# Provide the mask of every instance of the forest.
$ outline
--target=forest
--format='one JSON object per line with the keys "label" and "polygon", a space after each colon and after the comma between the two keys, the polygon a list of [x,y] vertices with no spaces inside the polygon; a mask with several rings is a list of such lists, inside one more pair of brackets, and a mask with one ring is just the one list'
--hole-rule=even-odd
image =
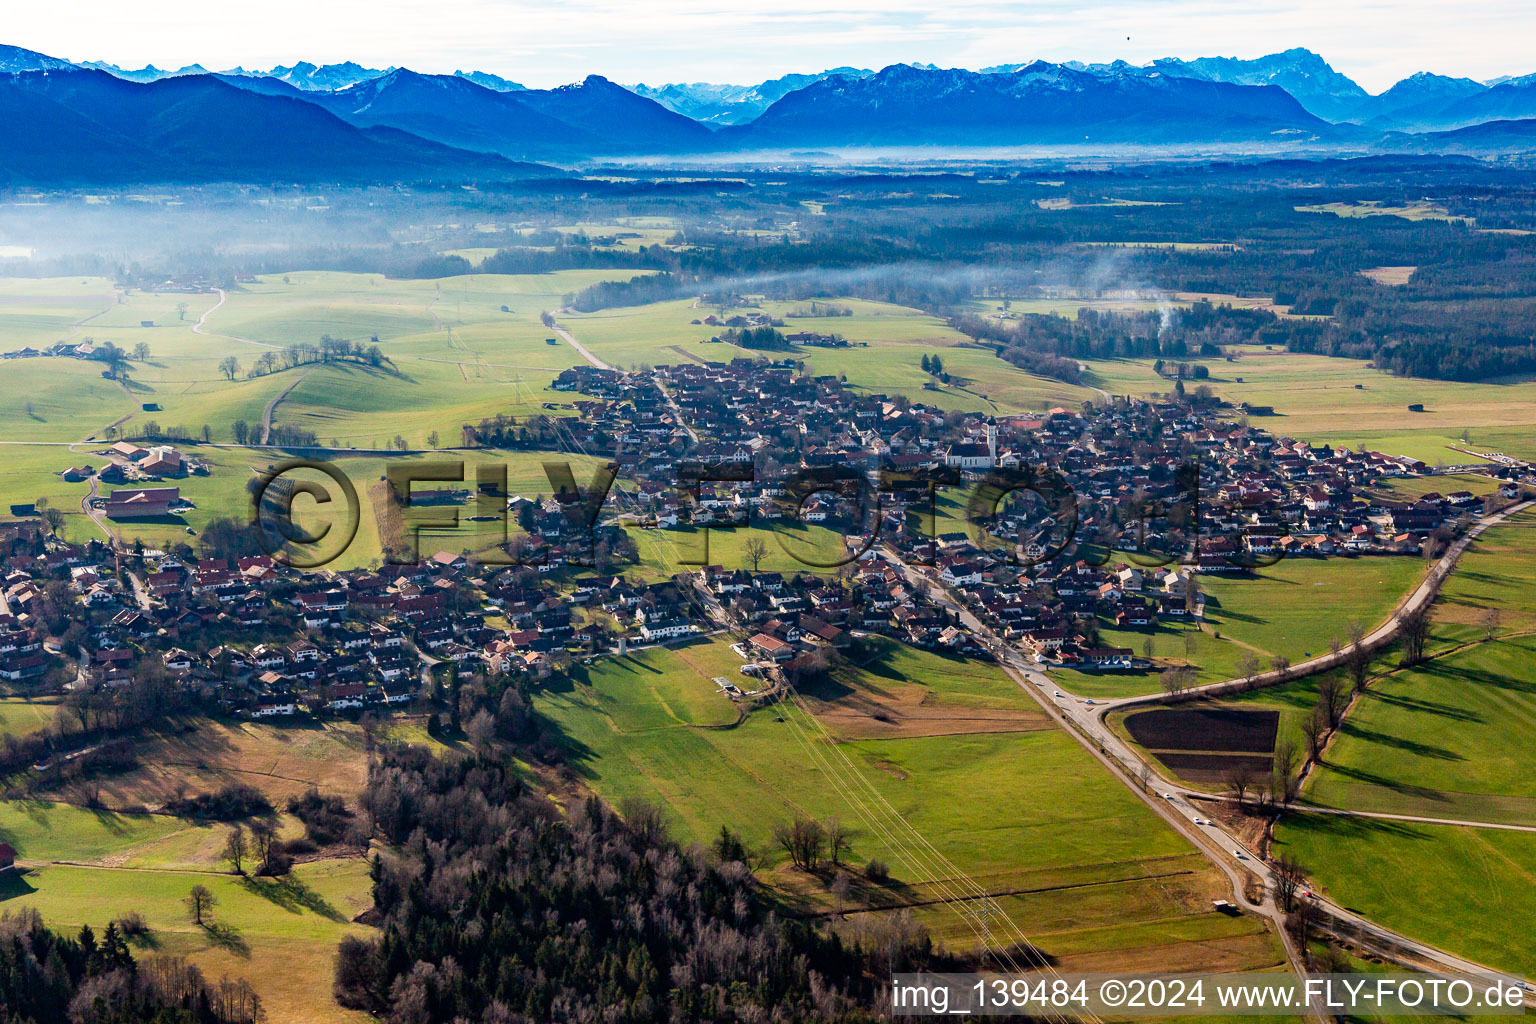
{"label": "forest", "polygon": [[565,816],[499,759],[479,755],[440,760],[421,748],[389,745],[371,768],[365,803],[375,827],[402,852],[372,860],[373,897],[382,935],[376,939],[345,939],[338,952],[334,984],[339,1001],[401,1022],[650,1021],[665,1011],[669,1020],[871,1021],[878,996],[873,971],[920,969],[937,962],[926,935],[897,917],[858,940],[778,914],[749,868],[746,847],[726,828],[711,849],[681,847],[669,838],[659,811],[647,805],[625,806],[622,816],[593,797],[573,805]]}

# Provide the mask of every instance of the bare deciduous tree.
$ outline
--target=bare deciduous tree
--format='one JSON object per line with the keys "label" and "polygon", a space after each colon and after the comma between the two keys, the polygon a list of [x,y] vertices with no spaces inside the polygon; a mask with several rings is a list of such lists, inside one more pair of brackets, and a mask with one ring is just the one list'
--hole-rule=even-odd
{"label": "bare deciduous tree", "polygon": [[820,864],[826,839],[826,832],[821,823],[806,817],[797,817],[791,824],[776,824],[773,829],[773,840],[783,849],[797,868],[813,872]]}
{"label": "bare deciduous tree", "polygon": [[751,565],[753,572],[758,571],[767,553],[766,543],[760,538],[752,537],[747,540],[743,547],[744,556]]}
{"label": "bare deciduous tree", "polygon": [[1271,791],[1277,801],[1288,803],[1294,798],[1298,782],[1297,769],[1300,759],[1300,753],[1292,737],[1286,736],[1278,740],[1273,757]]}
{"label": "bare deciduous tree", "polygon": [[1319,679],[1318,688],[1320,705],[1326,707],[1329,730],[1337,729],[1350,699],[1349,691],[1341,678],[1332,672],[1327,672]]}
{"label": "bare deciduous tree", "polygon": [[1427,605],[1422,605],[1408,613],[1401,619],[1401,633],[1403,645],[1402,663],[1406,666],[1416,665],[1424,659],[1425,647],[1430,635],[1430,619]]}
{"label": "bare deciduous tree", "polygon": [[244,875],[244,863],[248,850],[245,831],[242,825],[237,824],[228,833],[223,850],[223,858],[230,864],[232,873],[239,875]]}
{"label": "bare deciduous tree", "polygon": [[1329,714],[1324,702],[1321,698],[1318,703],[1302,722],[1303,730],[1308,743],[1309,756],[1314,760],[1320,760],[1322,747],[1329,730]]}
{"label": "bare deciduous tree", "polygon": [[1248,791],[1253,787],[1255,773],[1253,767],[1243,760],[1227,770],[1224,777],[1226,785],[1236,798],[1240,807],[1245,804]]}
{"label": "bare deciduous tree", "polygon": [[193,918],[194,923],[201,926],[205,923],[205,917],[211,917],[213,909],[217,902],[216,897],[207,887],[199,883],[194,885],[184,900]]}
{"label": "bare deciduous tree", "polygon": [[1245,688],[1251,688],[1260,670],[1260,661],[1257,655],[1251,651],[1245,651],[1238,661],[1237,666],[1238,675],[1241,677]]}
{"label": "bare deciduous tree", "polygon": [[1298,861],[1287,852],[1279,855],[1275,860],[1272,874],[1274,879],[1275,899],[1281,910],[1288,913],[1296,907],[1296,894],[1304,883],[1305,873]]}
{"label": "bare deciduous tree", "polygon": [[827,847],[829,859],[834,866],[840,866],[851,852],[851,833],[836,817],[828,819],[825,825]]}
{"label": "bare deciduous tree", "polygon": [[1501,612],[1499,608],[1490,606],[1482,612],[1481,623],[1487,641],[1492,641],[1497,634],[1501,624]]}

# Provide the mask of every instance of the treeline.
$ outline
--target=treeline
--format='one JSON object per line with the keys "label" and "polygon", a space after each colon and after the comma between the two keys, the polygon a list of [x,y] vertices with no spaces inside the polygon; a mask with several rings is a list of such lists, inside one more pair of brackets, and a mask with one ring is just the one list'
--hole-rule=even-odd
{"label": "treeline", "polygon": [[679,846],[668,837],[657,811],[636,805],[622,817],[593,798],[572,808],[567,819],[502,763],[480,756],[439,760],[423,749],[386,747],[371,771],[365,802],[377,830],[404,848],[401,858],[372,861],[373,894],[382,934],[376,939],[348,938],[341,943],[335,970],[335,993],[343,1004],[415,1024],[471,1020],[500,1024],[518,1022],[873,1021],[874,973],[918,969],[931,962],[926,939],[909,934],[873,949],[847,945],[834,933],[778,917],[767,905],[746,863],[742,843],[726,832],[714,853]]}
{"label": "treeline", "polygon": [[771,326],[738,329],[730,328],[719,335],[720,341],[741,347],[758,350],[777,351],[789,350],[791,346],[781,331]]}
{"label": "treeline", "polygon": [[244,980],[207,982],[199,969],[181,957],[157,956],[136,962],[118,922],[109,923],[100,941],[87,924],[73,940],[46,929],[36,909],[26,908],[14,913],[0,913],[0,1024],[253,1024],[264,1017],[260,999]]}
{"label": "treeline", "polygon": [[664,301],[670,301],[684,297],[691,285],[670,272],[632,277],[627,281],[599,282],[564,297],[564,305],[582,312],[590,312],[607,308],[634,306]]}
{"label": "treeline", "polygon": [[[394,368],[393,362],[379,346],[377,336],[372,337],[370,344],[324,335],[317,344],[297,343],[263,353],[255,362],[246,375],[252,378],[294,368],[301,365],[348,361],[376,368]],[[233,372],[238,371],[238,363],[231,358],[220,363],[220,369],[233,379]],[[233,364],[233,371],[225,368]]]}
{"label": "treeline", "polygon": [[464,424],[461,429],[463,443],[467,446],[481,445],[516,450],[526,449],[552,451],[569,448],[569,439],[552,417],[537,414],[521,421],[516,417],[504,413],[482,419],[475,424]]}

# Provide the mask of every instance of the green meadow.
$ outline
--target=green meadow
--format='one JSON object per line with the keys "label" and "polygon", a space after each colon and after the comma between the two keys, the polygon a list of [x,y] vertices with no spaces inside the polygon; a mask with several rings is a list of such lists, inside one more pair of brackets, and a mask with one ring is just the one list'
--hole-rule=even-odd
{"label": "green meadow", "polygon": [[[1267,671],[1271,656],[1282,655],[1294,662],[1329,652],[1332,637],[1347,635],[1346,623],[1353,618],[1370,628],[1386,619],[1397,603],[1418,583],[1424,570],[1423,561],[1406,555],[1345,558],[1289,558],[1251,574],[1199,574],[1198,581],[1207,601],[1204,629],[1174,620],[1150,629],[1118,629],[1100,625],[1102,645],[1128,647],[1142,657],[1148,638],[1158,665],[1189,664],[1196,668],[1198,685],[1237,677],[1244,654],[1252,652]],[[1051,673],[1066,688],[1085,697],[1118,697],[1158,691],[1159,681],[1155,673],[1093,673],[1065,670]],[[1194,652],[1187,655],[1186,641],[1193,636]]]}
{"label": "green meadow", "polygon": [[[1207,384],[1225,401],[1273,408],[1275,415],[1250,417],[1250,423],[1278,435],[1354,448],[1365,447],[1420,459],[1431,465],[1473,463],[1479,460],[1450,449],[1450,444],[1480,450],[1524,451],[1512,442],[1536,443],[1536,392],[1524,378],[1471,383],[1396,377],[1369,367],[1365,361],[1241,345],[1235,361],[1203,360],[1212,372]],[[1172,391],[1172,382],[1154,374],[1151,360],[1090,361],[1089,382],[1114,394],[1142,395]],[[1423,404],[1424,412],[1408,412],[1409,404]]]}
{"label": "green meadow", "polygon": [[1526,636],[1476,645],[1377,680],[1358,701],[1307,784],[1306,800],[1324,806],[1431,817],[1536,825],[1536,779],[1529,770],[1532,749],[1536,749],[1536,678],[1529,669],[1536,656],[1536,638]]}
{"label": "green meadow", "polygon": [[1536,834],[1317,814],[1288,815],[1275,827],[1275,851],[1295,855],[1313,883],[1334,901],[1388,927],[1493,968],[1527,976],[1536,973],[1536,948],[1530,940],[1536,929]]}
{"label": "green meadow", "polygon": [[[585,782],[607,800],[643,799],[659,804],[673,833],[683,840],[709,841],[723,825],[741,832],[785,894],[824,903],[815,882],[784,866],[770,839],[771,826],[799,815],[840,818],[854,830],[851,861],[886,860],[902,890],[917,898],[931,889],[933,858],[913,859],[912,836],[897,844],[886,831],[891,810],[976,883],[1003,896],[998,905],[1047,951],[1084,956],[1129,945],[1171,947],[1197,959],[1214,953],[1181,945],[1196,939],[1181,932],[1210,917],[1209,898],[1218,885],[1188,845],[1094,764],[1071,737],[1051,728],[1032,701],[996,668],[877,641],[874,661],[804,688],[803,697],[746,712],[740,722],[713,680],[720,675],[748,690],[760,684],[735,672],[740,661],[720,639],[604,660],[538,694],[535,705],[564,732],[571,765]],[[1270,937],[1250,919],[1230,929],[1242,937],[1241,963],[1275,963]],[[944,939],[969,948],[975,937],[952,913],[931,909],[919,915]],[[968,732],[965,721],[979,714],[1006,716],[1004,731]],[[896,897],[865,887],[856,898],[880,908]]]}
{"label": "green meadow", "polygon": [[[335,946],[345,934],[366,935],[369,929],[350,920],[371,905],[366,861],[355,859],[298,864],[290,876],[280,879],[241,878],[209,868],[200,871],[97,867],[51,864],[0,880],[0,906],[10,910],[35,907],[49,924],[70,933],[89,923],[98,934],[117,916],[134,910],[143,915],[151,930],[135,951],[139,957],[160,953],[186,956],[210,977],[245,977],[262,998],[269,1020],[337,1022],[367,1020],[366,1015],[342,1009],[331,999],[330,982]],[[207,886],[218,900],[210,920],[200,927],[191,921],[182,902],[193,883]]]}

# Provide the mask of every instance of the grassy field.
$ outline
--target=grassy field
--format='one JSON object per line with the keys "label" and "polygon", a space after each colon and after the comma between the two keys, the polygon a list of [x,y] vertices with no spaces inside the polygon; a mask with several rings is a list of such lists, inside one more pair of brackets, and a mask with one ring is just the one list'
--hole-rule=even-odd
{"label": "grassy field", "polygon": [[141,765],[129,772],[100,779],[101,801],[109,808],[159,806],[182,789],[188,795],[217,790],[225,785],[245,783],[262,790],[276,806],[312,787],[350,799],[362,789],[366,776],[361,729],[346,721],[276,726],[255,722],[224,721],[195,717],[146,728],[134,738]]}
{"label": "grassy field", "polygon": [[1536,780],[1529,771],[1530,753],[1536,743],[1536,681],[1528,669],[1536,655],[1536,638],[1525,636],[1471,647],[1377,681],[1358,702],[1331,745],[1322,766],[1313,773],[1305,794],[1309,801],[1323,806],[1434,817],[1536,824]]}
{"label": "grassy field", "polygon": [[1388,205],[1381,201],[1362,201],[1358,202],[1338,202],[1307,206],[1296,206],[1295,211],[1303,213],[1326,213],[1348,218],[1379,216],[1394,216],[1413,221],[1432,220],[1442,220],[1450,222],[1465,222],[1467,218],[1451,217],[1444,206],[1428,201],[1421,201],[1398,205]]}
{"label": "grassy field", "polygon": [[1275,851],[1292,853],[1333,900],[1389,927],[1494,968],[1528,976],[1536,972],[1536,948],[1530,940],[1536,929],[1536,834],[1322,815],[1291,815],[1277,825]]}
{"label": "grassy field", "polygon": [[52,724],[57,703],[56,698],[0,697],[0,737],[9,736],[21,737],[45,730]]}
{"label": "grassy field", "polygon": [[[461,424],[495,412],[526,415],[561,397],[544,390],[551,377],[581,359],[567,345],[549,346],[538,314],[559,307],[565,294],[606,278],[628,279],[633,271],[575,271],[523,276],[473,275],[437,280],[396,281],[373,274],[302,272],[268,276],[229,292],[221,305],[216,295],[119,291],[100,279],[53,281],[0,280],[0,349],[88,338],[132,351],[140,341],[150,346],[151,356],[131,365],[127,384],[101,378],[102,363],[69,359],[7,360],[0,368],[0,389],[17,400],[0,404],[0,436],[7,440],[77,441],[127,416],[126,433],[148,420],[197,430],[207,422],[219,441],[231,440],[230,425],[238,418],[257,425],[267,404],[312,367],[302,367],[247,380],[245,374],[264,353],[289,344],[316,344],[326,335],[379,346],[395,363],[391,374],[350,365],[322,367],[280,405],[277,421],[315,430],[325,444],[369,446],[400,433],[418,447],[432,431],[455,438]],[[243,370],[233,382],[224,377],[218,363],[233,355]]]}
{"label": "grassy field", "polygon": [[[1354,448],[1361,446],[1420,459],[1432,466],[1477,462],[1475,458],[1449,449],[1450,445],[1521,453],[1536,445],[1536,391],[1521,379],[1468,383],[1397,377],[1370,368],[1364,361],[1246,347],[1235,362],[1210,362],[1210,387],[1227,402],[1273,407],[1275,416],[1253,416],[1249,422],[1279,435]],[[1149,360],[1091,361],[1088,382],[1116,394],[1143,395],[1170,391],[1170,383],[1154,374]],[[1408,413],[1408,404],[1424,404],[1425,412]]]}
{"label": "grassy field", "polygon": [[[160,953],[188,956],[209,978],[245,977],[262,997],[269,1020],[281,1021],[349,1022],[367,1020],[366,1015],[336,1007],[329,993],[335,946],[345,934],[366,934],[370,929],[350,922],[371,904],[366,862],[354,859],[304,863],[284,879],[244,879],[220,872],[90,867],[50,864],[21,875],[0,878],[0,908],[37,908],[47,923],[70,933],[89,923],[99,935],[112,918],[129,911],[140,911],[150,926],[149,940],[135,951],[139,956]],[[218,901],[210,924],[193,925],[182,902],[192,884],[207,885]]]}
{"label": "grassy field", "polygon": [[[1161,947],[1165,954],[1230,964],[1275,963],[1272,940],[1250,920],[1236,928],[1231,948],[1187,937],[1180,929],[1201,930],[1216,885],[1197,856],[1112,779],[1097,770],[1071,738],[1049,727],[1034,704],[996,669],[881,642],[876,660],[861,669],[843,669],[795,702],[753,711],[734,726],[712,679],[721,675],[748,689],[758,684],[735,673],[738,659],[721,640],[602,661],[568,685],[543,691],[535,702],[566,734],[572,762],[585,782],[607,799],[641,798],[660,803],[673,833],[683,840],[707,840],[728,824],[770,859],[769,874],[788,897],[818,908],[828,899],[815,882],[779,862],[770,845],[770,826],[799,814],[840,817],[855,829],[852,860],[887,859],[898,882],[896,890],[864,887],[854,899],[876,908],[920,899],[933,890],[925,871],[864,818],[887,804],[979,884],[1005,896],[1002,905],[1046,949],[1089,960],[1106,949]],[[949,914],[933,910],[920,914],[942,937],[969,948],[975,938]]]}
{"label": "grassy field", "polygon": [[[403,455],[329,453],[326,459],[348,477],[357,490],[361,514],[356,539],[331,566],[342,568],[376,565],[382,557],[378,526],[378,505],[369,488],[383,478],[388,464],[406,466],[435,461],[464,462],[465,489],[472,489],[478,465],[493,464],[506,467],[508,492],[533,497],[550,493],[553,489],[542,468],[545,461],[568,462],[580,486],[586,487],[596,458],[553,452],[485,450]],[[183,445],[182,449],[211,464],[211,474],[171,481],[196,508],[183,514],[139,521],[107,522],[106,526],[124,543],[138,541],[155,548],[182,542],[193,544],[211,519],[224,517],[248,522],[251,515],[249,481],[285,456],[269,449]],[[62,536],[77,543],[102,537],[101,529],[81,511],[80,502],[89,492],[89,483],[67,483],[57,475],[67,467],[85,464],[100,468],[107,461],[99,454],[104,444],[70,445],[34,444],[4,446],[7,461],[0,469],[0,508],[44,498],[65,513]],[[500,537],[492,525],[469,523],[474,505],[459,505],[460,525],[455,531],[423,532],[424,556],[439,550],[478,550]],[[296,519],[307,529],[317,529],[322,522],[340,522],[338,502],[334,512],[303,499],[295,504]],[[320,482],[334,492],[334,485],[319,473],[306,471],[298,475]],[[102,494],[118,489],[104,484]]]}
{"label": "grassy field", "polygon": [[[1393,672],[1373,684],[1357,704],[1307,787],[1307,799],[1330,807],[1536,825],[1536,786],[1526,768],[1536,736],[1536,684],[1529,667],[1536,652],[1536,604],[1530,597],[1530,581],[1536,577],[1536,553],[1529,544],[1536,514],[1525,512],[1486,532],[1472,545],[1434,604],[1430,650],[1437,656],[1413,669]],[[1499,611],[1497,623],[1483,620],[1489,608]],[[1497,639],[1487,641],[1490,625]]]}
{"label": "grassy field", "polygon": [[[366,1019],[333,1005],[329,985],[335,946],[344,934],[367,934],[368,928],[351,922],[372,904],[366,863],[362,858],[318,860],[297,865],[292,875],[281,879],[244,879],[228,874],[220,855],[229,827],[165,815],[111,809],[129,804],[154,805],[178,791],[191,795],[232,783],[253,784],[277,806],[311,786],[352,799],[360,791],[366,771],[360,729],[348,723],[280,728],[256,723],[232,724],[197,718],[145,730],[135,739],[142,766],[124,775],[100,779],[104,807],[94,809],[46,799],[0,802],[0,839],[14,846],[28,870],[0,877],[0,909],[35,907],[49,924],[71,933],[87,922],[99,933],[112,918],[129,911],[141,912],[152,930],[137,952],[186,955],[214,980],[223,975],[247,978],[263,998],[270,1020],[337,1022]],[[182,902],[193,883],[210,887],[218,901],[211,927],[193,925]],[[286,839],[303,834],[295,818],[279,816],[279,834]],[[16,714],[8,701],[7,722]]]}
{"label": "grassy field", "polygon": [[[1271,655],[1283,655],[1295,662],[1327,652],[1332,636],[1345,633],[1345,622],[1355,618],[1370,627],[1385,619],[1397,602],[1417,583],[1425,567],[1416,557],[1288,558],[1253,575],[1201,574],[1199,581],[1206,598],[1206,621],[1203,630],[1186,623],[1164,623],[1153,629],[1114,629],[1101,624],[1100,640],[1103,645],[1129,647],[1140,657],[1149,638],[1157,664],[1182,665],[1186,661],[1186,637],[1194,636],[1194,651],[1188,662],[1197,668],[1200,685],[1236,677],[1244,652],[1253,651],[1266,669]],[[1156,673],[1090,673],[1062,669],[1051,673],[1066,689],[1087,697],[1114,697],[1155,692],[1159,686]]]}
{"label": "grassy field", "polygon": [[1498,609],[1497,632],[1507,634],[1536,631],[1536,602],[1531,595],[1532,580],[1536,580],[1536,550],[1531,541],[1536,538],[1536,512],[1527,510],[1486,531],[1473,543],[1443,587],[1436,599],[1430,649],[1462,643],[1486,636],[1488,609]]}

